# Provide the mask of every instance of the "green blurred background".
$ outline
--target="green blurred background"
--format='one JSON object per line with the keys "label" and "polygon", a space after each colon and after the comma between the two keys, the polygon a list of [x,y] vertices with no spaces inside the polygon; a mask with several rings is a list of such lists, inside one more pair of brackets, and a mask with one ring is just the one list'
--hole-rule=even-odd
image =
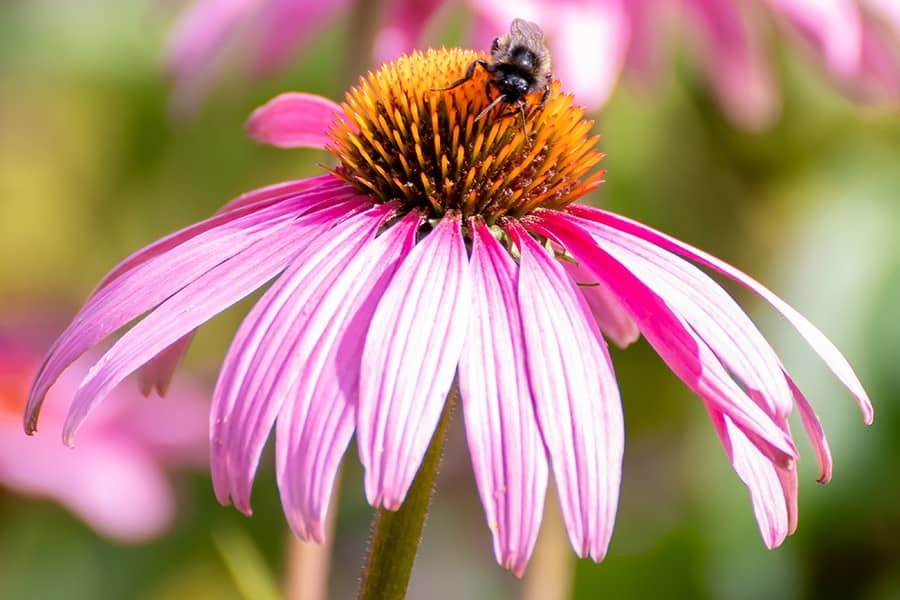
{"label": "green blurred background", "polygon": [[[783,117],[764,134],[740,133],[722,119],[688,61],[680,60],[670,83],[658,91],[620,88],[597,119],[609,181],[592,200],[711,251],[762,280],[822,328],[850,358],[875,403],[875,425],[866,429],[849,395],[790,327],[755,297],[730,288],[767,334],[822,418],[836,459],[833,483],[817,485],[814,456],[796,421],[801,454],[800,529],[778,549],[768,552],[759,538],[748,496],[729,465],[702,406],[642,341],[625,351],[613,350],[626,415],[627,435],[621,503],[609,555],[602,564],[570,560],[576,598],[900,598],[900,169],[900,114],[862,109],[844,100],[795,52],[779,48],[777,68],[783,91]],[[281,90],[300,89],[338,98],[342,94],[347,23],[340,21],[317,37],[289,72],[265,82],[226,77],[193,120],[177,123],[167,116],[168,85],[161,71],[161,44],[179,6],[161,1],[7,1],[0,4],[0,295],[4,327],[27,310],[69,318],[103,274],[133,249],[207,216],[232,197],[261,185],[315,174],[327,155],[312,151],[282,151],[258,146],[244,136],[242,123],[251,110]],[[180,505],[176,526],[163,539],[137,547],[107,542],[56,505],[23,498],[0,488],[0,599],[239,598],[262,594],[266,577],[281,588],[288,531],[280,509],[271,461],[265,460],[256,485],[252,519],[215,503],[208,472],[182,473],[177,478]],[[514,598],[523,595],[523,584],[495,565],[457,414],[411,587],[411,598]],[[372,511],[363,498],[359,465],[352,447],[345,462],[330,583],[333,598],[354,595]],[[247,302],[203,327],[187,359],[187,368],[210,385]]]}

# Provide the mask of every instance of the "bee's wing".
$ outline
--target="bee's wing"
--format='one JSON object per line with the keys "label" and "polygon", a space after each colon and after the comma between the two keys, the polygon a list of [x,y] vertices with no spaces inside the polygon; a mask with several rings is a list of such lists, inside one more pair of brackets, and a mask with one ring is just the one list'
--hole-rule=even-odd
{"label": "bee's wing", "polygon": [[512,21],[510,29],[510,45],[517,44],[524,45],[533,51],[539,60],[537,66],[540,73],[550,72],[551,63],[550,54],[544,42],[544,34],[540,27],[535,23],[517,18]]}
{"label": "bee's wing", "polygon": [[543,44],[543,40],[544,34],[540,27],[535,23],[522,19],[517,18],[512,21],[510,28],[510,32],[511,36],[519,38],[523,41],[527,41],[529,46],[537,45],[540,48]]}

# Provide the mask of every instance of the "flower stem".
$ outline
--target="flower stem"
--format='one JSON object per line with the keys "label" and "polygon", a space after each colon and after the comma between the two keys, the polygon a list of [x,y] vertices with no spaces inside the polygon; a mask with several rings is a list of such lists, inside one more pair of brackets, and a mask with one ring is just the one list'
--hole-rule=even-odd
{"label": "flower stem", "polygon": [[359,596],[359,600],[402,600],[405,596],[434,487],[434,482],[440,462],[452,408],[458,393],[455,381],[448,397],[439,423],[419,470],[401,507],[395,512],[381,508],[377,510],[365,568],[363,572]]}
{"label": "flower stem", "polygon": [[359,76],[364,73],[371,65],[371,59],[378,27],[380,3],[376,0],[354,0],[349,14],[349,29],[344,59],[344,78],[348,85],[355,85]]}

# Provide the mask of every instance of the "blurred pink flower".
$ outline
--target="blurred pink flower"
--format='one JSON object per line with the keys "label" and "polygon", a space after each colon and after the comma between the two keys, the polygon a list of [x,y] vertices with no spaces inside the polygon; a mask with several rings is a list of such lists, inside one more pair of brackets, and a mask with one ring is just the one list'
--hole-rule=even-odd
{"label": "blurred pink flower", "polygon": [[619,393],[603,334],[623,347],[642,334],[667,364],[703,400],[738,475],[748,487],[765,544],[774,548],[796,527],[796,450],[787,421],[795,402],[817,454],[821,482],[830,479],[831,459],[819,421],[760,332],[721,286],[682,257],[711,268],[755,291],[785,316],[855,396],[868,424],[873,412],[863,388],[843,356],[813,325],[758,282],[718,259],[623,216],[570,202],[599,185],[599,173],[585,175],[601,159],[581,110],[555,86],[545,106],[529,112],[527,126],[545,151],[534,152],[517,119],[472,119],[486,104],[483,78],[448,92],[440,103],[424,103],[435,88],[454,80],[477,55],[456,50],[401,57],[349,92],[344,107],[305,93],[281,95],[252,114],[247,129],[256,139],[283,147],[329,145],[342,163],[334,173],[275,185],[242,195],[214,216],[138,251],[109,274],[50,351],[31,389],[26,427],[33,428],[46,391],[76,356],[144,314],[94,365],[76,393],[63,432],[69,441],[94,407],[126,376],[168,351],[164,378],[195,328],[274,279],[241,324],[221,369],[212,411],[212,475],[218,499],[250,514],[251,489],[264,445],[274,426],[278,483],[286,517],[298,537],[320,541],[336,471],[355,430],[369,503],[395,510],[402,503],[433,434],[455,375],[458,379],[473,468],[499,562],[518,575],[523,572],[537,537],[551,467],[570,539],[579,556],[605,557],[618,503],[624,431]]}
{"label": "blurred pink flower", "polygon": [[[797,41],[852,97],[900,104],[900,12],[896,0],[696,0],[530,0],[513,3],[502,0],[468,0],[472,11],[471,30],[475,47],[487,49],[492,38],[507,31],[512,18],[521,17],[540,24],[547,35],[557,77],[574,93],[578,101],[594,111],[605,103],[625,70],[644,80],[658,79],[661,70],[670,68],[672,45],[662,38],[676,38],[694,49],[694,55],[725,114],[735,123],[749,129],[764,129],[778,116],[780,101],[771,67],[766,22],[774,19],[788,39]],[[175,101],[194,106],[211,81],[211,69],[227,48],[240,39],[248,43],[255,72],[265,72],[287,61],[298,47],[332,17],[351,9],[348,1],[310,2],[303,0],[196,0],[174,28],[167,52],[167,66],[176,83]],[[382,7],[374,52],[378,61],[390,60],[420,43],[426,27],[442,4],[441,0],[391,0]]]}
{"label": "blurred pink flower", "polygon": [[207,458],[207,402],[198,389],[186,384],[176,384],[166,398],[143,398],[135,391],[118,390],[83,431],[77,448],[66,448],[59,439],[65,414],[63,403],[68,401],[87,372],[85,364],[78,364],[62,376],[49,396],[42,420],[41,435],[29,439],[22,433],[22,418],[30,384],[39,366],[39,355],[32,352],[33,341],[18,334],[0,336],[0,485],[27,496],[53,499],[77,515],[98,532],[118,541],[138,542],[157,536],[171,523],[175,508],[174,493],[163,469],[170,466],[200,467]]}

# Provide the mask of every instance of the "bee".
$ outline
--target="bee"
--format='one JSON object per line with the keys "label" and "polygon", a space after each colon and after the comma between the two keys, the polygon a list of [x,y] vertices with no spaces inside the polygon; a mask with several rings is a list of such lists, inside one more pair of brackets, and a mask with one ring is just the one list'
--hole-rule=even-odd
{"label": "bee", "polygon": [[[528,94],[542,92],[540,105],[544,104],[549,96],[552,79],[550,53],[544,42],[544,35],[539,26],[534,23],[518,18],[512,21],[508,34],[494,39],[491,46],[491,62],[480,59],[473,61],[468,67],[464,76],[446,88],[438,91],[451,90],[467,82],[473,77],[475,69],[479,66],[492,76],[485,84],[485,92],[491,101],[487,107],[478,114],[475,120],[479,120],[497,105],[501,103],[514,107],[510,114],[515,114],[515,108],[519,110],[524,124],[524,108]],[[492,98],[492,87],[500,94],[496,98]]]}

